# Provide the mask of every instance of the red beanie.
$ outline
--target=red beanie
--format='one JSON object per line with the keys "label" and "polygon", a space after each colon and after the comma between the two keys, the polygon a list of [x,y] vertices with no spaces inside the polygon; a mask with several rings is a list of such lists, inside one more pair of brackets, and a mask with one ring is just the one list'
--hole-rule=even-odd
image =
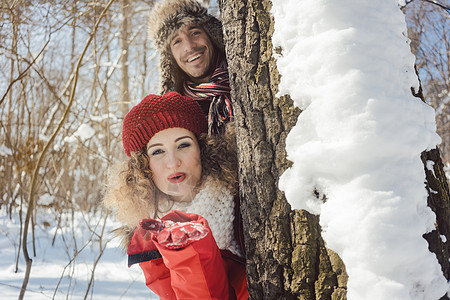
{"label": "red beanie", "polygon": [[135,152],[146,146],[152,137],[157,133],[165,129],[178,127],[186,129],[198,135],[207,131],[207,120],[198,103],[190,98],[182,96],[176,92],[169,92],[163,95],[148,95],[138,104],[131,109],[129,113],[125,116],[122,133],[122,139],[124,150],[128,157],[131,152]]}

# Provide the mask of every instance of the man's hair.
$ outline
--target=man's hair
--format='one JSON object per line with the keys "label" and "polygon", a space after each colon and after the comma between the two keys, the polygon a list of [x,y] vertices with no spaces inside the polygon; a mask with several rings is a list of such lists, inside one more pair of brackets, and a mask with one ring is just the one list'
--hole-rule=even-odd
{"label": "man's hair", "polygon": [[221,52],[216,55],[223,55],[224,49],[222,26],[221,22],[215,17],[208,13],[207,9],[201,4],[194,0],[163,0],[154,6],[150,14],[148,21],[148,35],[153,42],[160,53],[160,93],[164,93],[170,91],[176,91],[181,92],[183,83],[186,79],[186,75],[178,66],[173,58],[170,48],[170,43],[180,28],[184,25],[193,25],[200,26],[208,35],[216,51]]}

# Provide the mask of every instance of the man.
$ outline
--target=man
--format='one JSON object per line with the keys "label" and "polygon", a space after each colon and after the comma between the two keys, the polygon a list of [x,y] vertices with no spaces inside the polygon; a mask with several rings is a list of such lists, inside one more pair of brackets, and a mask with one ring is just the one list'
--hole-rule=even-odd
{"label": "man", "polygon": [[225,125],[233,119],[233,115],[228,74],[223,41],[222,25],[219,20],[208,13],[206,8],[194,0],[163,0],[153,8],[148,23],[148,29],[149,35],[160,53],[160,92],[176,91],[192,98],[200,104],[204,112],[208,117],[208,134],[222,134],[225,130]]}

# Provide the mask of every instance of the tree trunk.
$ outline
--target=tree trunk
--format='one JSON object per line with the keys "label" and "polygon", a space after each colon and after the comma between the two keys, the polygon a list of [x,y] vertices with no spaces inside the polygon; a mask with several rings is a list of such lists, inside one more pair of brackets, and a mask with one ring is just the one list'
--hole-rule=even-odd
{"label": "tree trunk", "polygon": [[[278,178],[290,165],[286,159],[285,144],[286,137],[301,112],[293,107],[292,101],[287,97],[275,98],[279,81],[279,76],[273,56],[271,39],[273,31],[273,19],[270,14],[271,2],[267,0],[218,0],[221,12],[229,71],[236,121],[236,129],[240,170],[241,211],[243,215],[247,255],[247,278],[251,299],[346,299],[346,290],[347,278],[344,265],[338,255],[325,247],[319,224],[319,218],[304,211],[292,211],[283,194],[278,188]],[[426,173],[426,185],[429,192],[428,204],[437,215],[436,230],[423,236],[429,241],[429,249],[435,253],[446,278],[450,277],[449,255],[450,231],[450,208],[449,191],[438,149],[423,152],[422,157]]]}
{"label": "tree trunk", "polygon": [[[426,177],[426,187],[428,191],[428,205],[436,215],[436,229],[431,232],[424,235],[424,238],[429,242],[429,250],[435,253],[440,264],[445,277],[448,281],[450,278],[450,265],[449,261],[450,257],[449,249],[450,237],[450,203],[448,183],[443,169],[443,165],[438,148],[428,151],[424,151],[421,156],[423,162],[425,167]],[[441,299],[449,299],[448,297]]]}
{"label": "tree trunk", "polygon": [[[448,181],[445,174],[444,167],[439,148],[422,152],[421,157],[423,163],[426,176],[425,182],[428,193],[428,197],[427,201],[428,205],[436,215],[435,230],[424,235],[429,245],[429,250],[435,254],[441,266],[444,276],[448,281],[450,278],[450,251],[449,247],[450,243],[450,195]],[[419,90],[416,94],[412,88],[412,94],[425,102],[421,86],[419,86]],[[447,295],[440,299],[450,299]]]}
{"label": "tree trunk", "polygon": [[129,92],[129,84],[128,63],[129,41],[128,43],[129,33],[128,25],[129,17],[130,5],[129,0],[121,0],[120,3],[121,7],[122,19],[120,25],[120,31],[121,61],[120,65],[121,67],[121,74],[120,89],[121,95],[120,106],[120,110],[123,116],[125,116],[129,110],[130,97]]}
{"label": "tree trunk", "polygon": [[247,255],[247,274],[250,295],[252,299],[346,299],[346,276],[344,267],[338,256],[325,248],[317,216],[312,215],[305,211],[292,211],[283,194],[278,188],[278,178],[290,164],[286,161],[285,140],[288,133],[296,122],[300,111],[294,108],[291,100],[287,97],[275,98],[279,77],[272,54],[271,36],[273,31],[273,17],[269,14],[271,2],[266,0],[262,1],[223,0],[218,2],[221,10],[232,94],[236,118],[236,130],[238,141],[238,153],[240,165],[240,182],[242,201],[241,208],[243,216]]}

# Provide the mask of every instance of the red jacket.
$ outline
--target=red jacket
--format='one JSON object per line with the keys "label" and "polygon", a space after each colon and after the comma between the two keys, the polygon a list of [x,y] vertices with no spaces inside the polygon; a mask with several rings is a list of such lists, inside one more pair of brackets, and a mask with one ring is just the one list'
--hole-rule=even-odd
{"label": "red jacket", "polygon": [[[225,250],[220,250],[210,232],[203,238],[181,249],[171,250],[159,244],[156,239],[151,237],[149,232],[141,228],[137,227],[131,239],[128,249],[129,266],[138,263],[143,270],[147,286],[163,300],[170,299],[248,299],[249,295],[247,288],[245,265],[240,258]],[[210,231],[207,222],[203,217],[193,214],[185,214],[190,216],[193,221],[200,222]],[[171,212],[160,220],[173,220],[173,215],[180,212]]]}

